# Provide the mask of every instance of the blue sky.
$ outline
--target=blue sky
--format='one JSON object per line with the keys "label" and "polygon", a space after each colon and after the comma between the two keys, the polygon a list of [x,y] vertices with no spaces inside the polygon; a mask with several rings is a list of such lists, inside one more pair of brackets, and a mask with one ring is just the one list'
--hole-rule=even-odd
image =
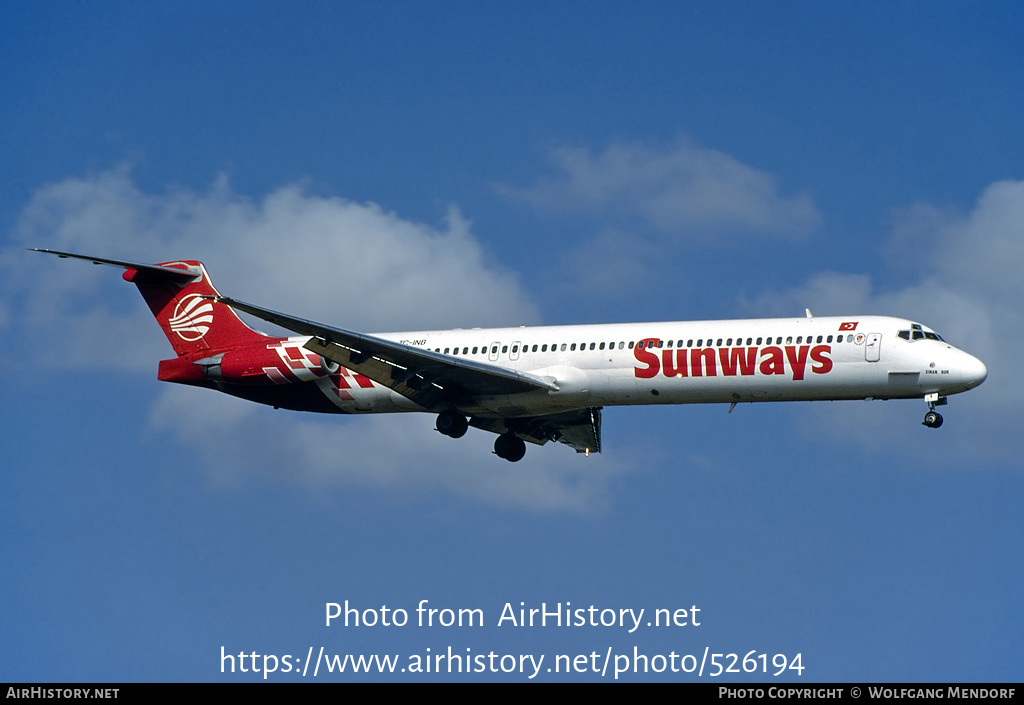
{"label": "blue sky", "polygon": [[[1020,681],[1022,637],[1020,374],[1024,249],[1024,78],[1020,4],[642,3],[214,3],[39,2],[10,4],[0,25],[0,323],[5,463],[1,481],[0,677],[18,681],[259,681],[263,674],[221,673],[221,647],[228,653],[435,654],[439,652],[556,655],[749,653],[802,655],[803,681]],[[990,379],[977,390],[950,400],[941,430],[922,428],[923,402],[827,403],[606,409],[602,455],[582,458],[561,447],[532,448],[517,466],[495,459],[488,435],[473,431],[457,442],[435,433],[429,415],[323,418],[273,410],[156,381],[157,361],[172,354],[137,293],[112,270],[28,253],[27,246],[138,260],[201,259],[222,293],[341,327],[364,330],[801,315],[892,314],[919,320],[986,362]],[[618,609],[701,608],[700,627],[498,627],[503,606],[523,603]],[[486,615],[483,627],[326,627],[325,603],[347,601],[362,608],[473,608]],[[523,673],[394,674],[396,680],[529,680]],[[607,675],[544,672],[536,680],[611,680]],[[697,680],[695,674],[623,674],[624,680]],[[772,675],[739,673],[714,680],[771,683]]]}

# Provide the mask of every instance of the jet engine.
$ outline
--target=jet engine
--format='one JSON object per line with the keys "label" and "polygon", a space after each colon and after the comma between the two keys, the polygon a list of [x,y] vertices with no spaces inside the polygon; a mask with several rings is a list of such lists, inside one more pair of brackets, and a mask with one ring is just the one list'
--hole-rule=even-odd
{"label": "jet engine", "polygon": [[290,341],[284,341],[275,344],[243,347],[197,361],[203,368],[206,378],[234,384],[280,384],[299,381],[312,381],[337,372],[339,365]]}

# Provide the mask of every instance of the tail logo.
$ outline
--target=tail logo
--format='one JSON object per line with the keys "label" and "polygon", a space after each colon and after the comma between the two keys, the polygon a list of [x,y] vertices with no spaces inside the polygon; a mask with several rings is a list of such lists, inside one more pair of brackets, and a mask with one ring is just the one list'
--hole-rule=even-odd
{"label": "tail logo", "polygon": [[213,319],[213,304],[209,299],[205,299],[201,294],[194,293],[184,297],[179,301],[175,309],[173,317],[169,319],[168,323],[171,329],[182,339],[189,342],[196,341],[204,337],[211,327]]}

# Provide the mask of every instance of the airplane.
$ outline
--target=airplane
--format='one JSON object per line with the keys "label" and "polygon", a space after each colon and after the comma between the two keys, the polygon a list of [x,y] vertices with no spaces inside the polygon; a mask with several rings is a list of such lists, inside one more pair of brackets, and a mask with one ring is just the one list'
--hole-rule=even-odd
{"label": "airplane", "polygon": [[[159,362],[158,380],[212,389],[281,409],[328,413],[428,412],[436,415],[435,430],[454,439],[464,436],[470,426],[496,434],[494,454],[513,463],[524,458],[527,442],[541,445],[554,440],[585,454],[601,451],[601,412],[605,406],[661,404],[728,403],[730,413],[738,403],[779,401],[923,399],[929,406],[922,425],[937,429],[944,421],[934,408],[946,404],[948,396],[978,387],[988,376],[984,362],[948,343],[927,326],[901,318],[867,315],[790,318],[462,329],[365,334],[309,321],[219,295],[202,263],[192,260],[146,264],[40,249],[34,251],[124,268],[123,279],[136,284],[177,356]],[[291,337],[270,336],[253,330],[238,317],[238,310],[299,334]]]}

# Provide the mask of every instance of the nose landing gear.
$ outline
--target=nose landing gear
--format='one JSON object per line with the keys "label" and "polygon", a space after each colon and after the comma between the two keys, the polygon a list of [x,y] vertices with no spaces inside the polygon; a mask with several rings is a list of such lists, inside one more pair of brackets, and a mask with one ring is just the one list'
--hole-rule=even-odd
{"label": "nose landing gear", "polygon": [[939,428],[943,422],[943,417],[933,409],[937,406],[945,405],[947,401],[945,397],[941,397],[936,393],[925,395],[926,402],[928,402],[929,410],[925,415],[922,425],[931,428]]}

